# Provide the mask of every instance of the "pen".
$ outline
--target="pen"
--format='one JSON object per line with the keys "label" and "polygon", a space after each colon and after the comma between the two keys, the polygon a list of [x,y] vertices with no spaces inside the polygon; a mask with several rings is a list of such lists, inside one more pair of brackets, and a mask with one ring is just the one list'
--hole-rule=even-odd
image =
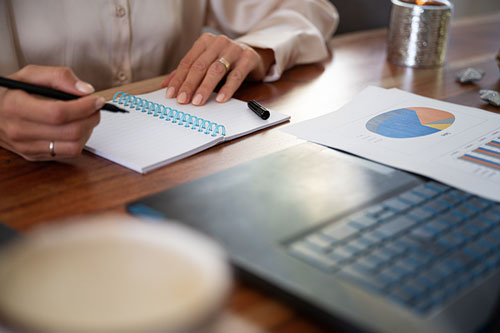
{"label": "pen", "polygon": [[[36,94],[42,96],[64,101],[73,100],[77,99],[82,97],[46,87],[36,85],[6,78],[0,76],[0,86],[2,86],[13,89],[17,89],[25,91],[29,93]],[[109,103],[107,103],[100,109],[105,111],[116,112],[128,113],[129,112]]]}
{"label": "pen", "polygon": [[248,103],[248,107],[261,118],[261,119],[266,120],[270,117],[270,111],[268,110],[255,100],[250,100]]}

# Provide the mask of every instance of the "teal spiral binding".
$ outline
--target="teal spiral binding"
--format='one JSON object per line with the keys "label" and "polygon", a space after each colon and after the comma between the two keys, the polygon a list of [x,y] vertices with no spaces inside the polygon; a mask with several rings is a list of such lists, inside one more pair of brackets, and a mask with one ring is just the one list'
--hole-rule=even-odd
{"label": "teal spiral binding", "polygon": [[145,113],[154,117],[159,117],[159,119],[164,119],[174,124],[176,123],[187,128],[191,127],[192,130],[196,130],[205,134],[210,134],[214,137],[218,134],[225,136],[226,132],[224,125],[219,124],[166,106],[161,104],[157,103],[126,93],[119,91],[113,97],[113,102]]}

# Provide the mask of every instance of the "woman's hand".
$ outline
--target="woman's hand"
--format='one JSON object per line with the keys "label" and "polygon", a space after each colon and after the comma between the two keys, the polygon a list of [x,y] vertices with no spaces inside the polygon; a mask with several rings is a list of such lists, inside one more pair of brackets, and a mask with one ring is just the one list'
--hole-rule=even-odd
{"label": "woman's hand", "polygon": [[231,98],[235,92],[247,77],[252,80],[262,80],[274,61],[274,52],[269,49],[258,49],[233,41],[225,36],[203,33],[180,62],[177,68],[167,76],[163,82],[161,87],[167,87],[166,98],[177,98],[177,102],[184,104],[191,102],[195,105],[203,105],[221,80],[227,75],[226,81],[219,91],[216,98],[216,102],[224,102]]}
{"label": "woman's hand", "polygon": [[[102,97],[94,96],[88,96],[72,101],[60,101],[29,94],[21,90],[0,88],[0,146],[14,152],[31,161],[62,159],[78,156],[81,152],[93,129],[99,123],[100,115],[99,111],[105,102]],[[9,77],[13,79],[45,86],[81,96],[87,95],[94,92],[94,88],[89,84],[79,80],[68,68],[29,65]]]}

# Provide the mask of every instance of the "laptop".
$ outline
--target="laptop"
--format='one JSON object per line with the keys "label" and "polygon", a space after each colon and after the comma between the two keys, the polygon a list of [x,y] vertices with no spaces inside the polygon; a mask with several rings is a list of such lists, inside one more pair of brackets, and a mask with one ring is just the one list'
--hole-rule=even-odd
{"label": "laptop", "polygon": [[500,204],[430,180],[318,145],[305,143],[138,200],[127,205],[130,213],[177,220],[214,238],[225,248],[234,267],[246,277],[275,292],[336,328],[381,332],[456,332],[489,331],[489,320],[495,317],[500,284]]}

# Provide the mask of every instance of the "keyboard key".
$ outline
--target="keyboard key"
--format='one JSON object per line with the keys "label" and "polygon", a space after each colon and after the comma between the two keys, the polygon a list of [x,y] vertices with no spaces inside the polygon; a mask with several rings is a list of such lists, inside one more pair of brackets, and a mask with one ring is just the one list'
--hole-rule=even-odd
{"label": "keyboard key", "polygon": [[400,200],[396,198],[388,200],[384,202],[383,201],[383,206],[392,211],[398,213],[400,213],[410,208],[412,206],[411,205]]}
{"label": "keyboard key", "polygon": [[381,223],[382,223],[388,220],[394,216],[395,216],[396,213],[390,210],[384,210],[383,212],[378,215],[378,222]]}
{"label": "keyboard key", "polygon": [[412,254],[402,258],[405,262],[405,266],[406,265],[413,268],[413,270],[421,270],[428,266],[427,263],[428,265],[429,260],[425,258]]}
{"label": "keyboard key", "polygon": [[376,217],[382,213],[386,209],[381,205],[374,205],[376,206],[372,206],[366,209],[365,212],[368,215],[374,217]]}
{"label": "keyboard key", "polygon": [[395,275],[399,276],[400,278],[404,278],[409,277],[413,272],[414,274],[414,267],[408,265],[402,264],[399,262],[394,263],[396,264],[391,265],[386,268],[385,269]]}
{"label": "keyboard key", "polygon": [[[391,243],[389,243],[376,250],[384,254],[393,259],[405,253],[406,249],[395,245]],[[378,253],[374,251],[373,253]]]}
{"label": "keyboard key", "polygon": [[460,205],[453,208],[452,211],[454,214],[462,217],[466,219],[469,219],[473,217],[476,213],[476,211],[470,208],[467,204],[467,202],[465,202],[461,204]]}
{"label": "keyboard key", "polygon": [[500,216],[495,213],[494,211],[490,210],[482,214],[478,217],[480,220],[484,220],[493,224],[498,224],[500,220]]}
{"label": "keyboard key", "polygon": [[379,259],[382,264],[385,264],[389,262],[394,260],[399,257],[399,253],[394,251],[388,251],[386,246],[381,248],[378,248],[374,250],[369,254],[366,256],[369,257],[370,255]]}
{"label": "keyboard key", "polygon": [[379,261],[370,260],[366,257],[363,257],[359,259],[354,263],[359,265],[368,271],[374,271],[378,269],[381,265],[379,262]]}
{"label": "keyboard key", "polygon": [[488,208],[492,205],[490,202],[482,200],[481,200],[477,197],[467,201],[466,205],[470,208],[476,211],[482,211]]}
{"label": "keyboard key", "polygon": [[408,277],[410,273],[409,272],[408,270],[404,269],[400,269],[399,265],[395,267],[394,266],[390,266],[383,269],[380,273],[381,275],[392,276],[396,281],[400,281]]}
{"label": "keyboard key", "polygon": [[326,252],[329,250],[332,244],[331,240],[329,240],[326,238],[318,234],[313,234],[305,238],[305,243],[306,245],[311,247],[317,249],[317,251]]}
{"label": "keyboard key", "polygon": [[402,251],[412,251],[418,249],[422,246],[420,242],[417,241],[406,236],[403,236],[393,241],[392,244],[393,245],[397,247],[401,248]]}
{"label": "keyboard key", "polygon": [[383,271],[376,275],[375,274],[375,279],[384,286],[385,289],[390,288],[399,283],[400,279],[398,276],[394,275],[389,272],[385,271]]}
{"label": "keyboard key", "polygon": [[463,239],[464,241],[468,241],[473,238],[479,235],[480,234],[477,228],[471,227],[466,223],[466,224],[452,230],[451,233],[452,234],[458,237]]}
{"label": "keyboard key", "polygon": [[423,209],[422,207],[417,207],[419,208],[414,209],[409,212],[408,211],[408,216],[413,219],[419,222],[428,220],[428,219],[432,218],[435,214],[432,212],[428,210]]}
{"label": "keyboard key", "polygon": [[420,265],[415,265],[414,262],[408,261],[406,257],[402,256],[398,262],[397,260],[397,265],[402,267],[403,270],[407,271],[411,274],[413,275],[414,274],[420,270],[422,266]]}
{"label": "keyboard key", "polygon": [[449,208],[459,204],[462,201],[450,193],[445,193],[437,198],[438,201]]}
{"label": "keyboard key", "polygon": [[439,222],[439,220],[435,219],[434,220],[427,222],[424,226],[425,228],[431,232],[432,232],[437,235],[441,234],[447,230],[449,229],[447,225],[443,223]]}
{"label": "keyboard key", "polygon": [[440,192],[433,189],[433,188],[425,186],[425,184],[423,184],[418,186],[412,190],[412,193],[419,195],[426,199],[430,199],[436,197]]}
{"label": "keyboard key", "polygon": [[458,272],[459,273],[465,270],[468,265],[467,262],[463,260],[468,257],[464,256],[463,258],[462,256],[458,257],[456,256],[452,256],[450,257],[444,258],[444,259],[440,261],[440,264],[456,273]]}
{"label": "keyboard key", "polygon": [[433,214],[438,214],[442,213],[448,209],[448,206],[437,201],[430,201],[421,206],[421,208],[430,212]]}
{"label": "keyboard key", "polygon": [[437,241],[438,244],[450,250],[454,250],[455,249],[464,243],[464,238],[460,237],[453,233],[449,233],[445,235],[440,237]]}
{"label": "keyboard key", "polygon": [[425,275],[420,275],[413,279],[412,283],[417,286],[423,290],[429,290],[434,289],[439,282],[440,281],[432,279]]}
{"label": "keyboard key", "polygon": [[351,256],[357,256],[364,251],[367,247],[363,243],[359,244],[354,243],[356,242],[351,241],[346,244],[342,246],[345,250],[351,254]]}
{"label": "keyboard key", "polygon": [[349,225],[360,230],[363,230],[370,227],[374,225],[378,222],[377,218],[374,217],[367,214],[359,214],[359,215],[348,218],[349,221],[348,224]]}
{"label": "keyboard key", "polygon": [[410,232],[410,237],[419,240],[426,242],[432,242],[437,236],[437,234],[433,232],[428,230],[425,226],[420,226],[414,229]]}
{"label": "keyboard key", "polygon": [[380,242],[378,238],[374,237],[373,236],[371,233],[366,233],[364,234],[355,240],[358,242],[366,244],[367,247],[371,247],[374,246]]}
{"label": "keyboard key", "polygon": [[430,188],[440,193],[446,192],[452,189],[448,186],[443,184],[432,181],[429,182],[428,182],[424,185],[428,188]]}
{"label": "keyboard key", "polygon": [[375,235],[384,239],[392,237],[413,226],[417,223],[415,220],[408,218],[404,216],[400,216],[384,224],[374,230],[374,235]]}
{"label": "keyboard key", "polygon": [[359,229],[347,224],[340,222],[338,222],[325,228],[320,231],[321,233],[338,241],[341,241],[354,235],[359,232]]}
{"label": "keyboard key", "polygon": [[457,198],[462,201],[467,199],[471,197],[472,195],[467,192],[462,191],[460,190],[454,189],[449,192],[449,193]]}
{"label": "keyboard key", "polygon": [[347,249],[343,246],[342,247],[338,247],[332,250],[328,255],[330,258],[338,262],[342,262],[349,261],[353,256],[352,252]]}
{"label": "keyboard key", "polygon": [[378,269],[382,266],[389,262],[390,260],[391,259],[386,256],[382,256],[374,254],[370,254],[365,257],[360,259],[359,261],[364,263],[368,266],[370,266],[374,268],[374,269]]}
{"label": "keyboard key", "polygon": [[352,251],[357,253],[360,252],[365,251],[374,244],[376,243],[376,241],[369,238],[368,237],[362,238],[363,236],[359,238],[356,238],[348,242],[349,243],[345,246],[352,247],[357,250],[356,251]]}
{"label": "keyboard key", "polygon": [[476,243],[472,243],[467,245],[462,249],[463,253],[473,257],[479,261],[484,259],[487,254],[488,254],[489,250],[489,249],[480,245]]}
{"label": "keyboard key", "polygon": [[464,217],[463,216],[454,214],[451,210],[437,217],[437,220],[445,224],[449,227],[452,227],[458,225],[464,221]]}
{"label": "keyboard key", "polygon": [[491,212],[496,215],[498,216],[497,222],[499,222],[500,220],[500,204],[497,204],[491,208],[490,211]]}
{"label": "keyboard key", "polygon": [[302,242],[299,241],[292,244],[289,248],[290,253],[294,256],[305,261],[314,266],[322,270],[327,271],[333,271],[336,266],[337,261],[336,261],[325,255],[321,254],[307,246]]}
{"label": "keyboard key", "polygon": [[443,265],[441,261],[437,263],[432,267],[421,272],[420,274],[431,280],[439,281],[440,285],[441,284],[449,280],[449,279],[453,277],[453,275],[454,271],[446,266]]}
{"label": "keyboard key", "polygon": [[493,225],[492,223],[479,217],[476,217],[470,221],[467,221],[466,225],[469,229],[470,228],[476,229],[478,233],[483,233],[490,229]]}
{"label": "keyboard key", "polygon": [[405,193],[401,195],[398,197],[400,200],[405,202],[411,205],[417,205],[425,201],[426,199],[423,197],[411,192],[405,192]]}
{"label": "keyboard key", "polygon": [[478,245],[479,244],[487,248],[491,251],[494,251],[500,248],[500,239],[496,238],[489,234],[486,234],[482,236],[477,240]]}

